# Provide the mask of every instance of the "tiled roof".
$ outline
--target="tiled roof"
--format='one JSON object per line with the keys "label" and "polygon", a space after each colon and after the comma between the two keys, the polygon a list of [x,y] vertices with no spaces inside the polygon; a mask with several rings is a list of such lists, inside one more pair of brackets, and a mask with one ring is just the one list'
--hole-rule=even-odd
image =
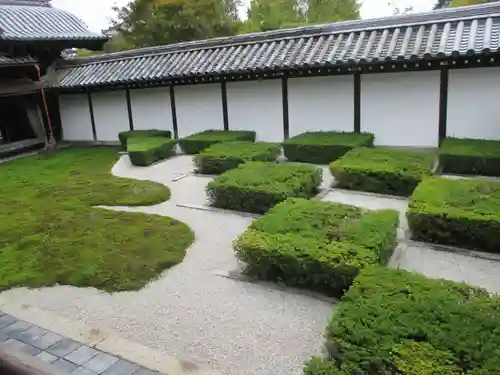
{"label": "tiled roof", "polygon": [[350,65],[393,60],[412,60],[495,53],[500,51],[500,2],[478,6],[446,9],[430,13],[416,14],[372,20],[352,21],[207,40],[168,45],[67,61],[56,67],[56,73],[51,79],[52,87],[69,88],[105,85],[135,83],[223,74],[241,74],[301,68],[327,67],[342,64]]}
{"label": "tiled roof", "polygon": [[0,4],[0,40],[7,41],[30,41],[53,40],[107,40],[106,36],[90,32],[84,23],[78,18],[72,14],[49,6],[40,5],[44,2],[23,1],[23,3],[17,2],[14,4],[25,4],[23,5],[10,5],[3,0]]}
{"label": "tiled roof", "polygon": [[37,60],[29,56],[23,57],[13,57],[5,55],[0,55],[0,68],[3,67],[7,66],[28,65],[33,65],[37,63]]}

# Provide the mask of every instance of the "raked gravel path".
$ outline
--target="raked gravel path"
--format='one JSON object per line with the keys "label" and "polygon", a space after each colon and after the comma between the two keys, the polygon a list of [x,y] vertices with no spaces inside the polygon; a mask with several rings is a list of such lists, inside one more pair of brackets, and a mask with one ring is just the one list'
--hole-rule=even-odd
{"label": "raked gravel path", "polygon": [[111,172],[117,176],[161,182],[171,188],[172,194],[170,201],[155,206],[117,209],[170,216],[188,224],[197,235],[183,262],[167,271],[140,291],[109,294],[94,289],[63,286],[35,290],[15,289],[2,293],[2,301],[28,305],[55,313],[69,319],[116,331],[126,338],[163,351],[177,357],[212,366],[228,375],[297,375],[302,373],[302,364],[312,355],[321,354],[323,347],[323,333],[335,305],[308,296],[261,285],[232,280],[219,275],[239,268],[231,247],[233,239],[244,231],[253,219],[237,215],[195,210],[177,206],[177,204],[201,205],[205,203],[204,188],[211,178],[190,176],[173,181],[192,170],[192,159],[187,156],[180,156],[147,168],[136,168],[131,165],[127,156],[122,156]]}

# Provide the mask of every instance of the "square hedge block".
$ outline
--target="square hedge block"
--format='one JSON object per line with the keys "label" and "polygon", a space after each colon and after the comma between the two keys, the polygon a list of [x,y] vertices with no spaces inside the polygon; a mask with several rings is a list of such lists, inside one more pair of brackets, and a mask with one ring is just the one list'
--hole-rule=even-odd
{"label": "square hedge block", "polygon": [[337,182],[336,187],[340,188],[385,194],[389,194],[408,197],[422,180],[432,175],[432,169],[435,163],[435,154],[428,152],[416,152],[398,149],[378,148],[359,148],[352,150],[336,161],[330,164],[330,169]]}
{"label": "square hedge block", "polygon": [[197,172],[204,174],[220,174],[237,167],[241,164],[251,161],[275,161],[281,152],[281,148],[278,144],[259,142],[255,143],[240,141],[217,143],[202,151],[196,156],[194,160],[197,167]]}
{"label": "square hedge block", "polygon": [[500,298],[490,295],[484,290],[462,283],[432,279],[407,271],[374,266],[363,269],[336,309],[326,330],[326,347],[328,354],[325,359],[315,358],[306,366],[305,375],[397,374],[418,375],[498,375],[500,367]]}
{"label": "square hedge block", "polygon": [[414,192],[409,203],[408,219],[413,239],[425,242],[462,247],[496,253],[500,253],[500,183],[491,181],[462,179],[458,180],[435,177],[423,181]]}
{"label": "square hedge block", "polygon": [[284,164],[260,162],[249,162],[222,174],[206,186],[207,194],[214,207],[254,213],[264,213],[274,206],[290,197],[299,197],[310,198],[316,195],[322,179],[322,170],[312,165],[293,163]]}
{"label": "square hedge block", "polygon": [[283,142],[284,153],[289,161],[319,164],[328,164],[342,156],[349,151],[357,147],[373,147],[374,135],[370,133],[338,132],[333,132],[321,131],[319,132],[307,132],[293,137]]}
{"label": "square hedge block", "polygon": [[240,141],[255,142],[256,134],[254,131],[242,131],[234,130],[230,131],[216,130],[209,130],[194,134],[179,140],[179,144],[184,153],[189,154],[197,154],[212,145],[223,142],[234,141]]}
{"label": "square hedge block", "polygon": [[291,198],[274,207],[261,218],[253,222],[249,229],[234,242],[235,250],[238,258],[247,264],[245,273],[264,279],[281,281],[288,284],[312,289],[329,294],[339,296],[349,287],[360,269],[373,264],[385,264],[391,256],[396,243],[398,220],[398,213],[392,210],[366,211],[354,206],[320,201]]}
{"label": "square hedge block", "polygon": [[166,130],[150,129],[148,130],[137,130],[121,132],[118,135],[121,145],[124,150],[127,148],[128,139],[133,138],[157,137],[171,138],[171,132]]}
{"label": "square hedge block", "polygon": [[130,138],[128,141],[127,148],[131,162],[134,166],[148,166],[158,161],[163,160],[175,154],[175,148],[177,141],[173,139],[161,137],[146,137],[142,138]]}
{"label": "square hedge block", "polygon": [[500,141],[491,140],[469,139],[446,138],[443,142],[439,150],[440,165],[444,173],[471,175],[500,176]]}

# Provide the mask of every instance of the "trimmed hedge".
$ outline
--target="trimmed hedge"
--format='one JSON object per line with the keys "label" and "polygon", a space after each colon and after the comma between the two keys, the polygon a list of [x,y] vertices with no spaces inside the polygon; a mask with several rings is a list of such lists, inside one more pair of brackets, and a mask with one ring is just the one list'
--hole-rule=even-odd
{"label": "trimmed hedge", "polygon": [[199,133],[193,134],[178,141],[184,153],[189,154],[195,154],[199,153],[213,144],[230,141],[242,141],[255,142],[256,134],[254,131],[230,131],[212,130],[208,130]]}
{"label": "trimmed hedge", "polygon": [[322,170],[311,165],[289,163],[285,164],[258,162],[250,162],[241,165],[237,168],[224,173],[208,184],[206,190],[209,198],[215,207],[255,213],[264,213],[274,206],[290,197],[302,197],[309,198],[315,196],[322,179]]}
{"label": "trimmed hedge", "polygon": [[157,137],[171,138],[171,132],[169,131],[153,129],[148,130],[139,130],[120,132],[118,135],[122,147],[125,151],[127,148],[127,140],[131,138]]}
{"label": "trimmed hedge", "polygon": [[220,174],[249,161],[275,161],[281,152],[281,147],[277,144],[259,142],[255,143],[240,141],[234,141],[215,144],[200,152],[200,154],[196,155],[194,160],[197,167],[197,172],[205,174]]}
{"label": "trimmed hedge", "polygon": [[467,139],[448,138],[443,141],[439,151],[440,164],[444,173],[451,173],[471,175],[500,176],[500,141],[487,140]]}
{"label": "trimmed hedge", "polygon": [[278,280],[290,285],[309,288],[332,295],[341,295],[351,284],[359,270],[369,265],[381,263],[385,264],[391,256],[396,243],[398,220],[398,212],[390,210],[362,212],[360,208],[341,204],[296,198],[292,198],[274,207],[263,217],[253,222],[247,231],[234,242],[237,258],[246,263],[245,273],[267,280]]}
{"label": "trimmed hedge", "polygon": [[[464,374],[485,375],[496,375],[500,373],[500,296],[489,296],[485,290],[450,281],[429,279],[423,276],[406,271],[374,266],[362,270],[336,310],[326,330],[328,357],[322,361],[314,357],[306,368],[307,375],[321,375],[330,374],[325,369],[338,370],[350,375],[357,374],[460,375]],[[317,367],[318,371],[312,372],[307,369]]]}
{"label": "trimmed hedge", "polygon": [[336,132],[324,132],[307,132],[291,138],[283,142],[284,153],[289,161],[313,163],[316,164],[328,164],[342,156],[349,151],[357,147],[373,147],[374,135],[370,133]]}
{"label": "trimmed hedge", "polygon": [[500,183],[482,180],[454,180],[443,178],[435,177],[426,180],[419,185],[410,199],[408,215],[408,219],[413,239],[421,241],[469,248],[491,252],[500,253]]}
{"label": "trimmed hedge", "polygon": [[148,166],[155,162],[169,157],[175,154],[175,146],[177,141],[172,139],[160,137],[148,137],[144,138],[129,138],[127,147],[130,159],[132,164],[136,166]]}
{"label": "trimmed hedge", "polygon": [[395,195],[406,196],[410,195],[418,184],[425,178],[432,174],[432,168],[435,162],[435,154],[425,152],[415,152],[404,150],[373,148],[358,148],[351,151],[330,165],[330,169],[336,181],[336,187],[340,188]]}

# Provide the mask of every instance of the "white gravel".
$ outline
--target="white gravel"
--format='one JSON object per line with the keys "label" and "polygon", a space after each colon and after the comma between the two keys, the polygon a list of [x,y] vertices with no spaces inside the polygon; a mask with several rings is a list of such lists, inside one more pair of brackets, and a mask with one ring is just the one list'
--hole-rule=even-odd
{"label": "white gravel", "polygon": [[188,224],[195,231],[196,239],[183,262],[162,274],[159,278],[140,291],[109,294],[90,288],[56,287],[36,290],[16,289],[2,293],[2,299],[32,306],[92,325],[120,332],[122,336],[181,358],[210,365],[229,375],[293,375],[302,373],[302,364],[312,355],[322,354],[323,346],[323,332],[334,308],[332,304],[303,295],[278,290],[270,287],[237,281],[221,277],[216,274],[238,269],[231,244],[233,239],[245,230],[252,219],[235,215],[201,211],[176,206],[177,203],[205,205],[204,188],[210,178],[189,176],[174,182],[178,178],[192,170],[191,157],[181,156],[147,168],[138,168],[131,165],[127,156],[123,156],[111,171],[117,176],[156,181],[168,185],[172,191],[172,200],[155,206],[119,209],[171,216]]}

